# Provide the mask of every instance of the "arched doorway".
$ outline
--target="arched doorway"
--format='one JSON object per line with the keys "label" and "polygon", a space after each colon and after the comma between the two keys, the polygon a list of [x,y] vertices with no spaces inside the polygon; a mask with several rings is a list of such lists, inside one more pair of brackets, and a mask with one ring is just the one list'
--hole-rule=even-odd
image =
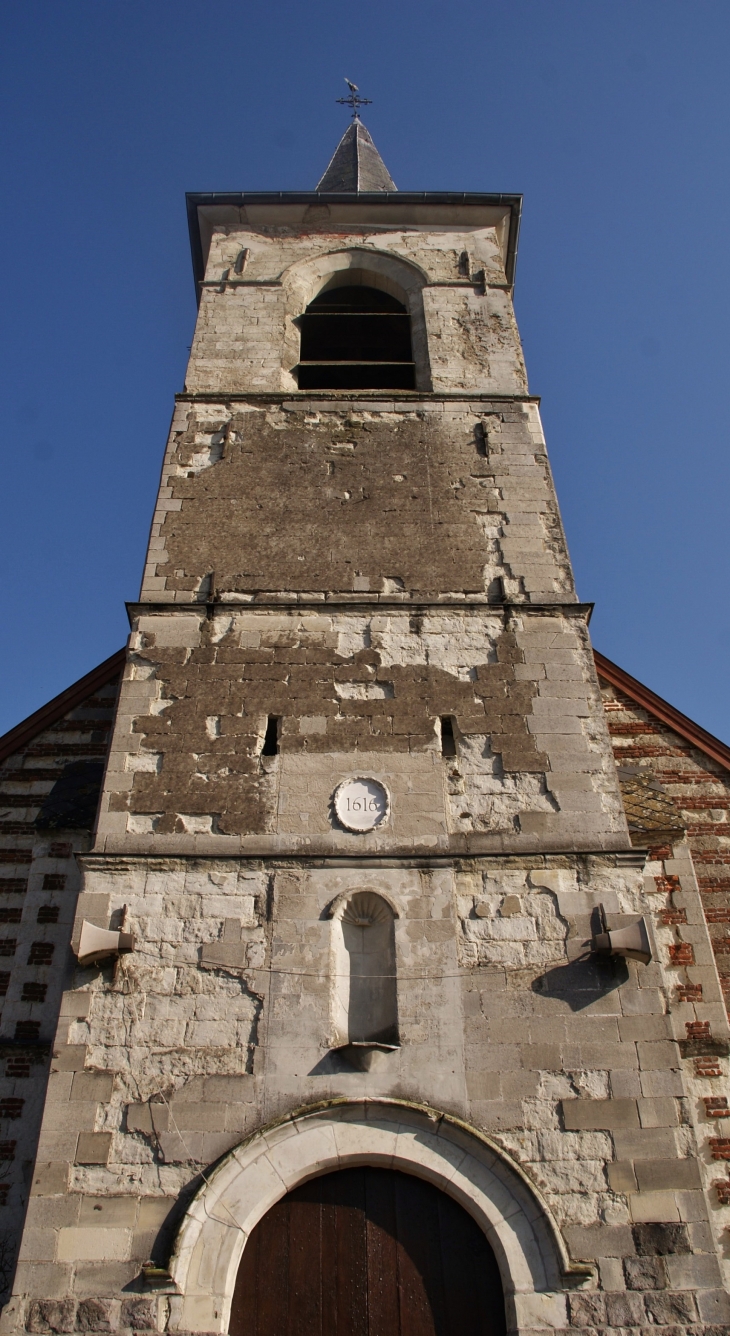
{"label": "arched doorway", "polygon": [[236,1281],[229,1328],[230,1336],[505,1336],[505,1312],[501,1280],[494,1254],[479,1226],[458,1203],[430,1183],[409,1174],[367,1165],[323,1175],[296,1188],[275,1204],[252,1231],[244,1250]]}

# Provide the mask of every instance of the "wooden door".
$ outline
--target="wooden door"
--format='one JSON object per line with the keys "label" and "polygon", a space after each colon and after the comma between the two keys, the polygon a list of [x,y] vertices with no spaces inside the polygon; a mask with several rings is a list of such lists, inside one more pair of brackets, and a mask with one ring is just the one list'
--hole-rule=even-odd
{"label": "wooden door", "polygon": [[364,1166],[316,1178],[287,1195],[261,1220],[248,1241],[238,1273],[229,1328],[231,1336],[505,1336],[503,1289],[493,1252],[476,1223],[456,1202],[427,1182],[403,1173]]}

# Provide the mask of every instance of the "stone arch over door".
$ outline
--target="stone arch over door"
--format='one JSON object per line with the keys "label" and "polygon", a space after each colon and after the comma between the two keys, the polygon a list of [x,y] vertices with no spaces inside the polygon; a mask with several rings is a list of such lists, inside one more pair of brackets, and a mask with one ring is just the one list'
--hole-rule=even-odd
{"label": "stone arch over door", "polygon": [[180,1294],[171,1299],[171,1331],[227,1333],[236,1278],[247,1238],[271,1207],[299,1184],[342,1168],[364,1164],[400,1170],[428,1180],[464,1207],[483,1231],[496,1258],[504,1290],[508,1333],[566,1325],[565,1288],[576,1283],[559,1233],[547,1209],[518,1167],[508,1162],[484,1136],[447,1115],[408,1103],[388,1100],[340,1101],[306,1110],[265,1129],[231,1152],[209,1176],[186,1212],[169,1267]]}
{"label": "stone arch over door", "polygon": [[337,284],[365,284],[390,293],[405,305],[410,318],[416,385],[418,389],[429,391],[432,387],[424,306],[422,292],[428,281],[427,275],[420,267],[395,255],[366,246],[355,246],[322,253],[307,260],[296,262],[283,273],[281,280],[286,296],[286,312],[282,374],[285,382],[284,388],[296,390],[298,386],[292,373],[299,360],[299,328],[295,322],[314,298],[324,289]]}

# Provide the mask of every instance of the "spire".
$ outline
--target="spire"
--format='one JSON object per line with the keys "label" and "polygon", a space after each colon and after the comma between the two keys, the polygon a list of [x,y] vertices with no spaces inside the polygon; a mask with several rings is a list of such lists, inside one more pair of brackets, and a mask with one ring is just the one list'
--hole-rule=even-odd
{"label": "spire", "polygon": [[316,187],[318,192],[337,193],[354,193],[362,191],[393,191],[397,189],[369,133],[360,120],[359,107],[370,104],[370,99],[360,98],[358,87],[348,79],[344,79],[350,91],[347,98],[337,99],[338,103],[349,106],[352,111],[352,122],[342,137],[325,173]]}
{"label": "spire", "polygon": [[368,131],[358,118],[350,124],[341,139],[325,173],[316,187],[318,192],[393,191],[397,189]]}

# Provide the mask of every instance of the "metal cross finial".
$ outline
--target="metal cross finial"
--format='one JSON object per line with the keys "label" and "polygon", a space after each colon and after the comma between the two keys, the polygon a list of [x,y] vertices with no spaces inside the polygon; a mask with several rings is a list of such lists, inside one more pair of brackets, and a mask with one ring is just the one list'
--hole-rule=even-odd
{"label": "metal cross finial", "polygon": [[349,97],[337,99],[338,104],[349,106],[352,110],[352,117],[355,121],[360,119],[359,112],[360,105],[370,105],[373,100],[359,97],[359,91],[358,86],[345,77],[345,81],[350,91]]}

